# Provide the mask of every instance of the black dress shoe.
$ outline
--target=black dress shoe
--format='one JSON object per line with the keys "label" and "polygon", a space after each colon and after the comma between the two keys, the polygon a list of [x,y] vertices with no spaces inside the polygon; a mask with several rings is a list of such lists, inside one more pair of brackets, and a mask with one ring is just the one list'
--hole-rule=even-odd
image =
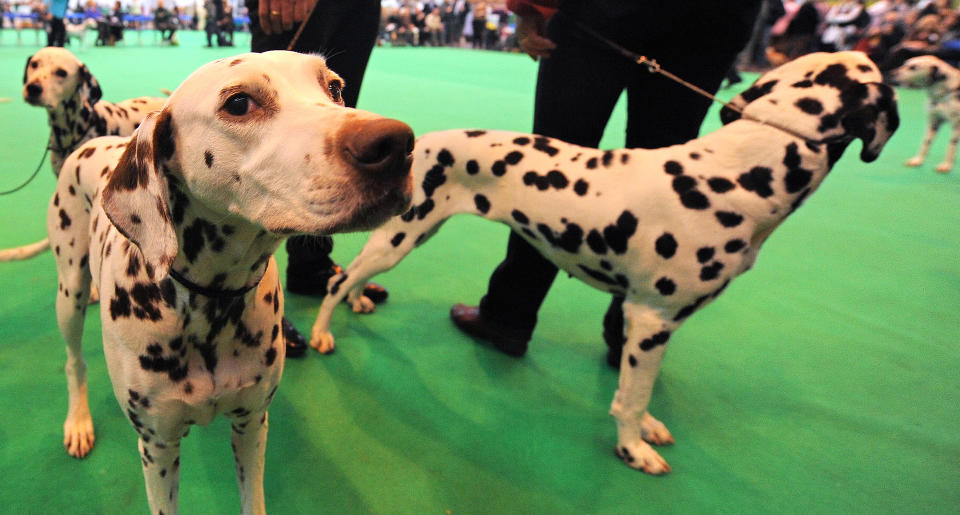
{"label": "black dress shoe", "polygon": [[[342,268],[335,264],[329,268],[319,268],[300,266],[292,266],[288,264],[286,287],[288,292],[300,295],[313,296],[325,296],[327,292],[327,286],[330,278],[342,272]],[[387,300],[389,294],[385,287],[376,283],[365,283],[363,294],[375,304],[380,304]]]}
{"label": "black dress shoe", "polygon": [[478,307],[461,304],[455,304],[450,311],[450,316],[456,326],[465,333],[474,337],[490,341],[495,348],[505,354],[515,357],[522,357],[527,351],[529,337],[524,336],[515,331],[498,327],[493,323],[482,318]]}
{"label": "black dress shoe", "polygon": [[282,330],[286,344],[286,357],[291,358],[299,358],[305,355],[307,348],[307,342],[303,336],[286,317],[282,317]]}

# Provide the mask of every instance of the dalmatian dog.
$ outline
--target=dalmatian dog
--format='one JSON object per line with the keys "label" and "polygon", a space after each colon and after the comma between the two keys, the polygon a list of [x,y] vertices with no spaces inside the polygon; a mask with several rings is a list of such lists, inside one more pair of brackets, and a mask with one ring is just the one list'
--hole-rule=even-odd
{"label": "dalmatian dog", "polygon": [[64,426],[64,444],[70,456],[83,457],[91,451],[94,439],[81,346],[84,315],[91,284],[100,286],[104,352],[115,396],[137,432],[149,504],[152,513],[177,513],[180,442],[194,423],[204,425],[220,414],[229,418],[243,513],[264,513],[262,481],[268,407],[280,380],[286,351],[280,327],[285,302],[272,253],[291,234],[323,234],[368,229],[405,210],[410,202],[413,135],[407,124],[342,106],[342,80],[317,56],[278,51],[218,60],[201,67],[185,80],[159,112],[150,114],[131,138],[107,137],[92,139],[67,157],[48,210],[48,231],[58,270],[57,321],[67,345],[68,414]]}
{"label": "dalmatian dog", "polygon": [[98,81],[80,60],[68,50],[56,47],[47,47],[38,51],[27,60],[23,78],[23,98],[28,104],[46,109],[51,129],[49,144],[51,152],[51,164],[55,174],[59,175],[64,159],[83,143],[95,137],[108,135],[129,136],[149,112],[157,110],[163,105],[166,99],[157,97],[141,97],[125,100],[115,104],[102,99],[102,91]]}
{"label": "dalmatian dog", "polygon": [[357,259],[331,281],[312,332],[311,345],[322,353],[334,348],[329,326],[334,307],[346,296],[356,312],[369,312],[374,305],[362,297],[360,288],[370,276],[395,266],[406,254],[423,243],[453,214],[470,213],[508,225],[564,271],[598,289],[623,298],[626,339],[619,362],[620,380],[610,409],[618,429],[617,455],[631,467],[656,475],[670,472],[669,464],[649,445],[673,443],[669,430],[646,410],[666,346],[679,325],[722,293],[732,279],[751,267],[763,242],[820,184],[852,139],[862,139],[861,159],[873,161],[899,124],[894,89],[882,83],[877,68],[861,53],[811,54],[769,72],[731,102],[722,129],[685,144],[659,149],[595,150],[536,135],[480,130],[453,130],[423,135],[416,143],[413,169],[415,189],[411,208],[372,233]]}
{"label": "dalmatian dog", "polygon": [[[130,136],[147,114],[160,108],[166,99],[155,97],[139,97],[114,104],[102,99],[102,91],[98,82],[85,65],[70,51],[56,47],[47,47],[38,51],[27,60],[23,78],[23,98],[28,104],[44,108],[47,112],[51,130],[48,146],[51,153],[50,161],[55,175],[59,175],[65,158],[82,144],[95,137],[107,135]],[[27,259],[47,250],[50,244],[46,239],[24,246],[0,251],[0,261],[6,261]]]}
{"label": "dalmatian dog", "polygon": [[957,145],[960,140],[960,70],[932,55],[911,58],[902,65],[891,72],[892,83],[912,88],[925,88],[928,94],[927,112],[928,116],[928,127],[920,148],[915,156],[906,161],[906,166],[917,167],[924,162],[932,142],[943,122],[948,122],[952,129],[948,146],[943,161],[935,167],[936,172],[947,173],[953,168]]}

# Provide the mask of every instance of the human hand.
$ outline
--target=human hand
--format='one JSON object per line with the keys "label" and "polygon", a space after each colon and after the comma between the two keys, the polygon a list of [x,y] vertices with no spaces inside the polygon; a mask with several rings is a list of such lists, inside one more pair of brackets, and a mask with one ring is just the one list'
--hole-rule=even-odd
{"label": "human hand", "polygon": [[311,9],[315,5],[317,0],[259,0],[258,12],[261,27],[266,34],[277,34],[291,30],[298,24],[306,19]]}
{"label": "human hand", "polygon": [[556,48],[556,44],[544,36],[546,21],[541,15],[524,15],[517,18],[517,32],[518,42],[522,50],[530,56],[534,61],[541,57],[548,58],[552,50]]}

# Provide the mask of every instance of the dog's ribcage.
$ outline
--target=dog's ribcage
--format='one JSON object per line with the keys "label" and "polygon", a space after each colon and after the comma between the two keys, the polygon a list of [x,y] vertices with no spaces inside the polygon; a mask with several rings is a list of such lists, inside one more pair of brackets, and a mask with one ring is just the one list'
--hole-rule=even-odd
{"label": "dog's ribcage", "polygon": [[411,209],[376,232],[396,247],[422,243],[440,221],[456,213],[473,213],[508,224],[555,264],[593,287],[663,309],[671,317],[682,318],[717,295],[733,277],[750,267],[764,238],[822,181],[827,152],[795,141],[789,135],[764,129],[764,141],[742,144],[759,134],[753,122],[736,122],[722,130],[689,143],[659,150],[595,150],[531,135],[508,132],[454,130],[429,134],[417,141],[413,174],[415,187]]}

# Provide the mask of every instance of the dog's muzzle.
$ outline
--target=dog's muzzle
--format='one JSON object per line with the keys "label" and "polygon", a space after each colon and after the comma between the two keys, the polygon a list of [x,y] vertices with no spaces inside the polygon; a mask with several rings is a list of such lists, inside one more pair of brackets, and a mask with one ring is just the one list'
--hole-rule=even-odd
{"label": "dog's muzzle", "polygon": [[36,83],[30,83],[25,86],[24,91],[25,94],[24,97],[27,102],[31,104],[35,104],[39,101],[41,96],[43,92],[43,87]]}

